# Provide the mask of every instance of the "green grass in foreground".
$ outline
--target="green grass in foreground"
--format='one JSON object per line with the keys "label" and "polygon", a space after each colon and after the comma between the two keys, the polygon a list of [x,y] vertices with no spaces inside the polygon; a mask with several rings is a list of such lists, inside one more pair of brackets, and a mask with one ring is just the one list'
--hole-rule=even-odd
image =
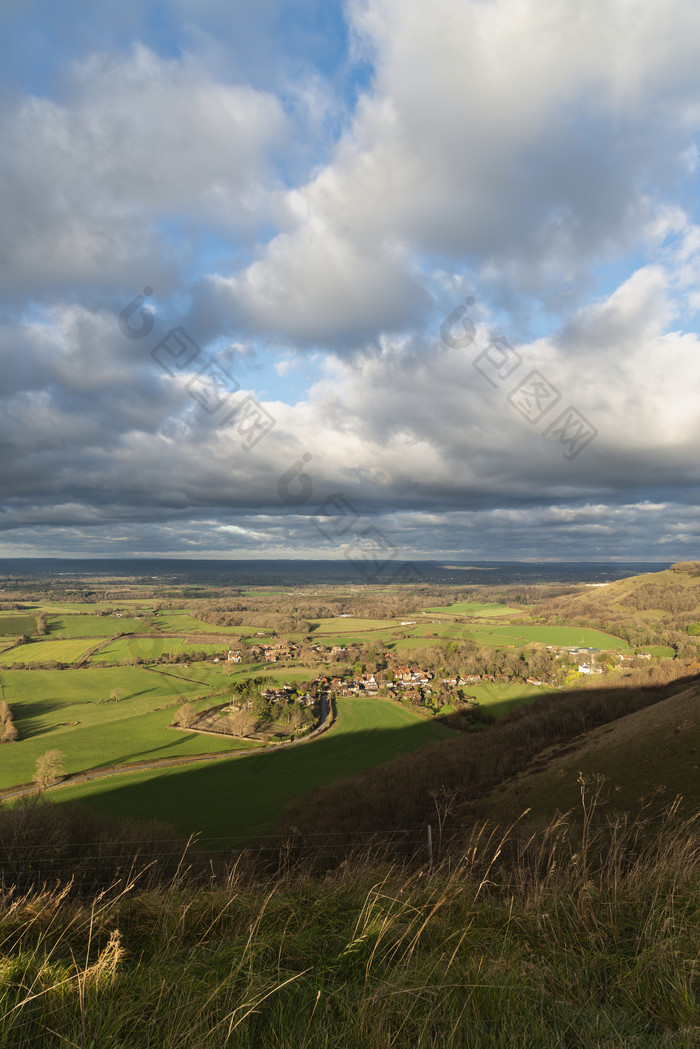
{"label": "green grass in foreground", "polygon": [[268,882],[235,870],[221,886],[189,887],[181,881],[145,891],[134,888],[94,899],[63,899],[58,891],[0,897],[0,1043],[4,1049],[261,1049],[626,1049],[697,1049],[700,1039],[700,1003],[697,821],[662,827],[658,840],[641,846],[633,828],[617,832],[606,846],[586,838],[579,847],[566,826],[555,825],[534,834],[515,861],[503,857],[501,832],[473,833],[464,850],[431,876],[425,868],[406,872],[378,860],[352,860],[322,878],[306,870]]}
{"label": "green grass in foreground", "polygon": [[313,742],[282,751],[251,754],[239,760],[186,766],[154,772],[145,772],[54,791],[56,801],[83,800],[103,815],[144,819],[154,818],[170,824],[186,835],[198,832],[211,837],[254,837],[270,830],[278,821],[287,802],[318,787],[383,763],[428,743],[455,736],[450,730],[422,719],[397,704],[382,699],[339,698],[338,705],[339,720],[332,729]]}

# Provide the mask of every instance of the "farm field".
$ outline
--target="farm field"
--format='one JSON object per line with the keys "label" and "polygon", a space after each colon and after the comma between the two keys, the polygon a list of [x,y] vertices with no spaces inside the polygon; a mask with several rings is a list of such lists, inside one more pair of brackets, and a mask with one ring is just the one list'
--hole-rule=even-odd
{"label": "farm field", "polygon": [[[225,751],[249,749],[253,744],[233,737],[229,739],[206,734],[185,733],[168,727],[181,700],[173,696],[169,705],[163,709],[134,712],[135,703],[130,705],[127,712],[118,709],[122,704],[108,704],[97,708],[100,712],[92,724],[84,723],[74,728],[66,727],[26,741],[23,746],[7,747],[9,754],[0,767],[0,788],[31,781],[37,758],[50,749],[57,748],[63,753],[65,772],[72,773],[114,765],[138,763],[148,759],[174,758]],[[67,712],[86,716],[85,707]],[[202,701],[194,708],[205,709],[212,701]],[[102,715],[102,710],[112,707],[108,714]]]}
{"label": "farm field", "polygon": [[[72,759],[71,771],[97,764],[109,764],[122,760],[126,737],[130,751],[141,753],[139,746],[155,747],[154,727],[142,718],[167,705],[171,708],[162,712],[166,725],[173,719],[172,707],[209,690],[197,682],[177,679],[165,674],[132,667],[54,671],[1,671],[2,698],[10,705],[20,737],[18,742],[0,749],[0,788],[31,780],[37,757],[56,746]],[[110,697],[115,688],[120,690],[119,702],[112,701]],[[171,741],[158,729],[160,745]],[[202,700],[201,708],[211,705],[211,701]]]}
{"label": "farm field", "polygon": [[18,714],[21,707],[31,703],[52,704],[51,709],[75,702],[81,703],[108,696],[116,688],[120,688],[124,700],[140,696],[162,697],[168,695],[180,687],[178,682],[165,672],[153,672],[140,667],[121,666],[105,668],[66,669],[62,671],[42,670],[0,670],[0,684],[2,696]]}
{"label": "farm field", "polygon": [[350,634],[387,631],[401,626],[401,619],[367,619],[340,616],[327,619],[313,619],[309,621],[313,628],[314,639],[325,635]]}
{"label": "farm field", "polygon": [[203,651],[214,654],[223,652],[226,647],[225,639],[219,644],[207,642],[201,642],[191,638],[185,642],[177,638],[159,637],[126,637],[117,639],[93,654],[90,659],[91,663],[102,662],[115,663],[126,662],[133,659],[152,660],[171,653],[178,655],[199,651]]}
{"label": "farm field", "polygon": [[153,602],[142,598],[121,598],[115,601],[77,602],[55,601],[38,603],[27,607],[37,612],[43,612],[48,614],[75,613],[94,614],[101,611],[119,611],[127,608],[131,611],[145,611],[152,610]]}
{"label": "farm field", "polygon": [[219,633],[231,635],[240,633],[243,628],[235,627],[225,627],[206,623],[191,616],[188,611],[177,611],[159,612],[154,615],[152,621],[155,628],[164,633],[196,633],[215,634]]}
{"label": "farm field", "polygon": [[426,721],[394,703],[382,699],[339,698],[337,704],[339,719],[332,729],[313,742],[285,750],[251,754],[237,760],[133,774],[52,792],[55,801],[81,800],[108,816],[161,819],[187,835],[198,832],[211,838],[254,838],[271,830],[279,820],[286,803],[320,786],[381,764],[428,743],[453,738],[453,731]]}
{"label": "farm field", "polygon": [[[592,629],[572,627],[518,624],[483,628],[483,635],[488,635],[499,639],[508,639],[508,643],[519,642],[529,643],[534,642],[565,647],[570,646],[594,647],[603,650],[619,649],[625,651],[631,651],[630,646],[622,639]],[[480,640],[482,636],[482,627],[476,626]]]}
{"label": "farm field", "polygon": [[[596,630],[574,627],[566,627],[525,623],[513,624],[439,622],[435,623],[420,624],[410,629],[414,637],[427,638],[435,634],[438,638],[471,639],[477,643],[501,648],[510,645],[520,645],[536,643],[566,647],[580,646],[598,648],[602,650],[617,649],[626,652],[631,651],[630,646],[623,640]],[[397,642],[397,646],[403,646],[403,642]]]}
{"label": "farm field", "polygon": [[110,637],[120,632],[128,634],[151,632],[152,628],[149,624],[137,619],[109,616],[86,615],[77,613],[58,616],[47,616],[47,629],[50,639],[92,637]]}
{"label": "farm field", "polygon": [[[175,754],[189,755],[249,746],[208,736],[186,736],[168,731],[176,707],[200,694],[205,698],[194,709],[204,709],[226,698],[213,695],[237,680],[259,675],[274,684],[307,680],[317,674],[317,668],[302,667],[282,668],[269,664],[239,665],[236,669],[208,664],[195,664],[189,667],[177,664],[159,668],[120,666],[66,670],[0,670],[0,697],[10,705],[20,737],[18,742],[0,749],[0,788],[31,781],[37,758],[54,747],[66,754],[66,770],[72,772],[91,767]],[[115,702],[110,696],[118,688],[119,700]]]}
{"label": "farm field", "polygon": [[48,639],[39,641],[27,643],[5,651],[2,655],[2,661],[4,665],[18,664],[39,663],[54,661],[70,664],[80,660],[95,644],[95,639],[54,640]]}
{"label": "farm field", "polygon": [[464,601],[452,605],[427,608],[423,611],[435,613],[493,617],[519,615],[524,614],[530,606],[511,607],[494,602],[484,603]]}
{"label": "farm field", "polygon": [[474,696],[476,702],[483,706],[484,710],[498,718],[507,714],[516,707],[523,705],[540,695],[549,695],[553,693],[553,688],[539,687],[525,683],[505,682],[484,682],[465,686],[465,691],[470,695]]}
{"label": "farm field", "polygon": [[37,626],[35,616],[20,614],[9,615],[0,615],[0,635],[7,635],[20,636],[24,634],[31,634],[35,632]]}

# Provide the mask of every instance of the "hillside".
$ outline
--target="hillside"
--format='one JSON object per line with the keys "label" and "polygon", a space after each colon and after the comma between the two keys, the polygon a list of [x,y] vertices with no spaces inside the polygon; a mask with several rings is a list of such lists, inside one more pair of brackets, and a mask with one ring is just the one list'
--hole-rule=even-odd
{"label": "hillside", "polygon": [[634,645],[674,645],[679,654],[697,656],[696,636],[691,625],[700,621],[700,562],[681,562],[664,571],[634,576],[600,585],[581,587],[577,593],[539,601],[532,609],[532,615],[551,623],[578,623],[597,626],[623,637]]}
{"label": "hillside", "polygon": [[670,803],[677,794],[682,794],[692,806],[700,807],[700,684],[695,684],[680,693],[593,730],[576,740],[549,748],[537,756],[530,766],[497,788],[482,805],[484,814],[497,819],[516,817],[527,807],[531,808],[533,817],[550,818],[556,810],[563,811],[576,808],[580,803],[579,772],[590,778],[600,773],[606,777],[604,792],[608,809],[636,811],[641,803],[650,800],[660,786],[663,803]]}

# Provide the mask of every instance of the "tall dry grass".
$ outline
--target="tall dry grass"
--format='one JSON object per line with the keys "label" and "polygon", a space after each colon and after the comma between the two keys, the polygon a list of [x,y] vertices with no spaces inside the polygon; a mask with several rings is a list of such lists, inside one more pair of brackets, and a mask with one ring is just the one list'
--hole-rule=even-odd
{"label": "tall dry grass", "polygon": [[5,1049],[93,1049],[217,1049],[221,1046],[374,1049],[382,1047],[528,1047],[594,1049],[698,1046],[700,1035],[700,814],[684,813],[679,799],[657,819],[642,811],[633,819],[597,819],[598,782],[581,782],[583,818],[562,817],[543,827],[527,826],[527,815],[511,826],[476,825],[434,865],[390,862],[377,843],[358,849],[322,878],[295,856],[286,869],[264,876],[242,856],[206,886],[188,880],[186,858],[177,874],[158,886],[143,885],[138,876],[88,897],[72,894],[69,885],[21,893],[7,888],[0,901],[0,1044]]}

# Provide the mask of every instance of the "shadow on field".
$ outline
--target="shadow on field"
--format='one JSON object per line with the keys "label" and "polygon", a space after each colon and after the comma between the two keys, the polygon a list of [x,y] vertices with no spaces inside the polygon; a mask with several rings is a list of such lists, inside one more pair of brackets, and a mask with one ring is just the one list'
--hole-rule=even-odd
{"label": "shadow on field", "polygon": [[[108,816],[162,820],[185,834],[198,833],[211,837],[250,840],[271,830],[279,820],[286,804],[293,798],[299,798],[316,788],[384,763],[427,744],[454,739],[457,733],[423,720],[404,727],[349,731],[331,731],[309,744],[277,750],[271,748],[259,753],[241,753],[240,757],[212,762],[204,766],[188,766],[130,775],[128,781],[119,777],[96,784],[57,791],[53,796],[55,802],[83,799],[94,809]],[[179,741],[159,749],[166,750],[178,745]]]}
{"label": "shadow on field", "polygon": [[[110,758],[110,765],[117,766],[138,760],[147,761],[157,757],[175,757],[180,756],[176,753],[188,739],[187,735],[178,735],[168,742],[156,747],[151,747],[147,750],[140,750],[123,755]],[[86,772],[95,772],[104,769],[104,765],[96,765],[86,770]],[[170,753],[162,754],[162,750]]]}
{"label": "shadow on field", "polygon": [[58,700],[45,699],[14,704],[15,716],[15,722],[22,740],[28,739],[42,734],[54,727],[53,722],[48,728],[38,723],[40,719],[59,710],[68,709],[66,704]]}
{"label": "shadow on field", "polygon": [[[287,826],[302,827],[308,834],[336,834],[343,827],[364,832],[414,827],[435,819],[434,793],[446,791],[462,803],[470,803],[526,766],[548,747],[582,739],[586,732],[643,710],[692,687],[700,693],[700,678],[687,679],[651,686],[588,688],[542,695],[484,731],[474,734],[453,732],[432,722],[422,720],[395,727],[352,728],[352,699],[341,711],[340,723],[312,743],[281,750],[271,749],[199,765],[139,773],[55,792],[55,801],[83,799],[99,812],[112,817],[162,820],[183,833],[221,839],[214,847],[225,848],[236,840],[249,840],[269,833],[281,821],[286,805],[293,802],[285,817]],[[668,733],[672,741],[671,756],[679,746],[671,718]],[[643,787],[645,761],[641,761],[634,787]],[[652,746],[662,754],[661,737],[654,735]],[[694,748],[685,758],[697,765]],[[341,783],[357,773],[363,773],[362,779]],[[305,797],[320,787],[323,791],[312,798]],[[161,749],[178,748],[174,741]],[[426,744],[437,744],[417,753]]]}

